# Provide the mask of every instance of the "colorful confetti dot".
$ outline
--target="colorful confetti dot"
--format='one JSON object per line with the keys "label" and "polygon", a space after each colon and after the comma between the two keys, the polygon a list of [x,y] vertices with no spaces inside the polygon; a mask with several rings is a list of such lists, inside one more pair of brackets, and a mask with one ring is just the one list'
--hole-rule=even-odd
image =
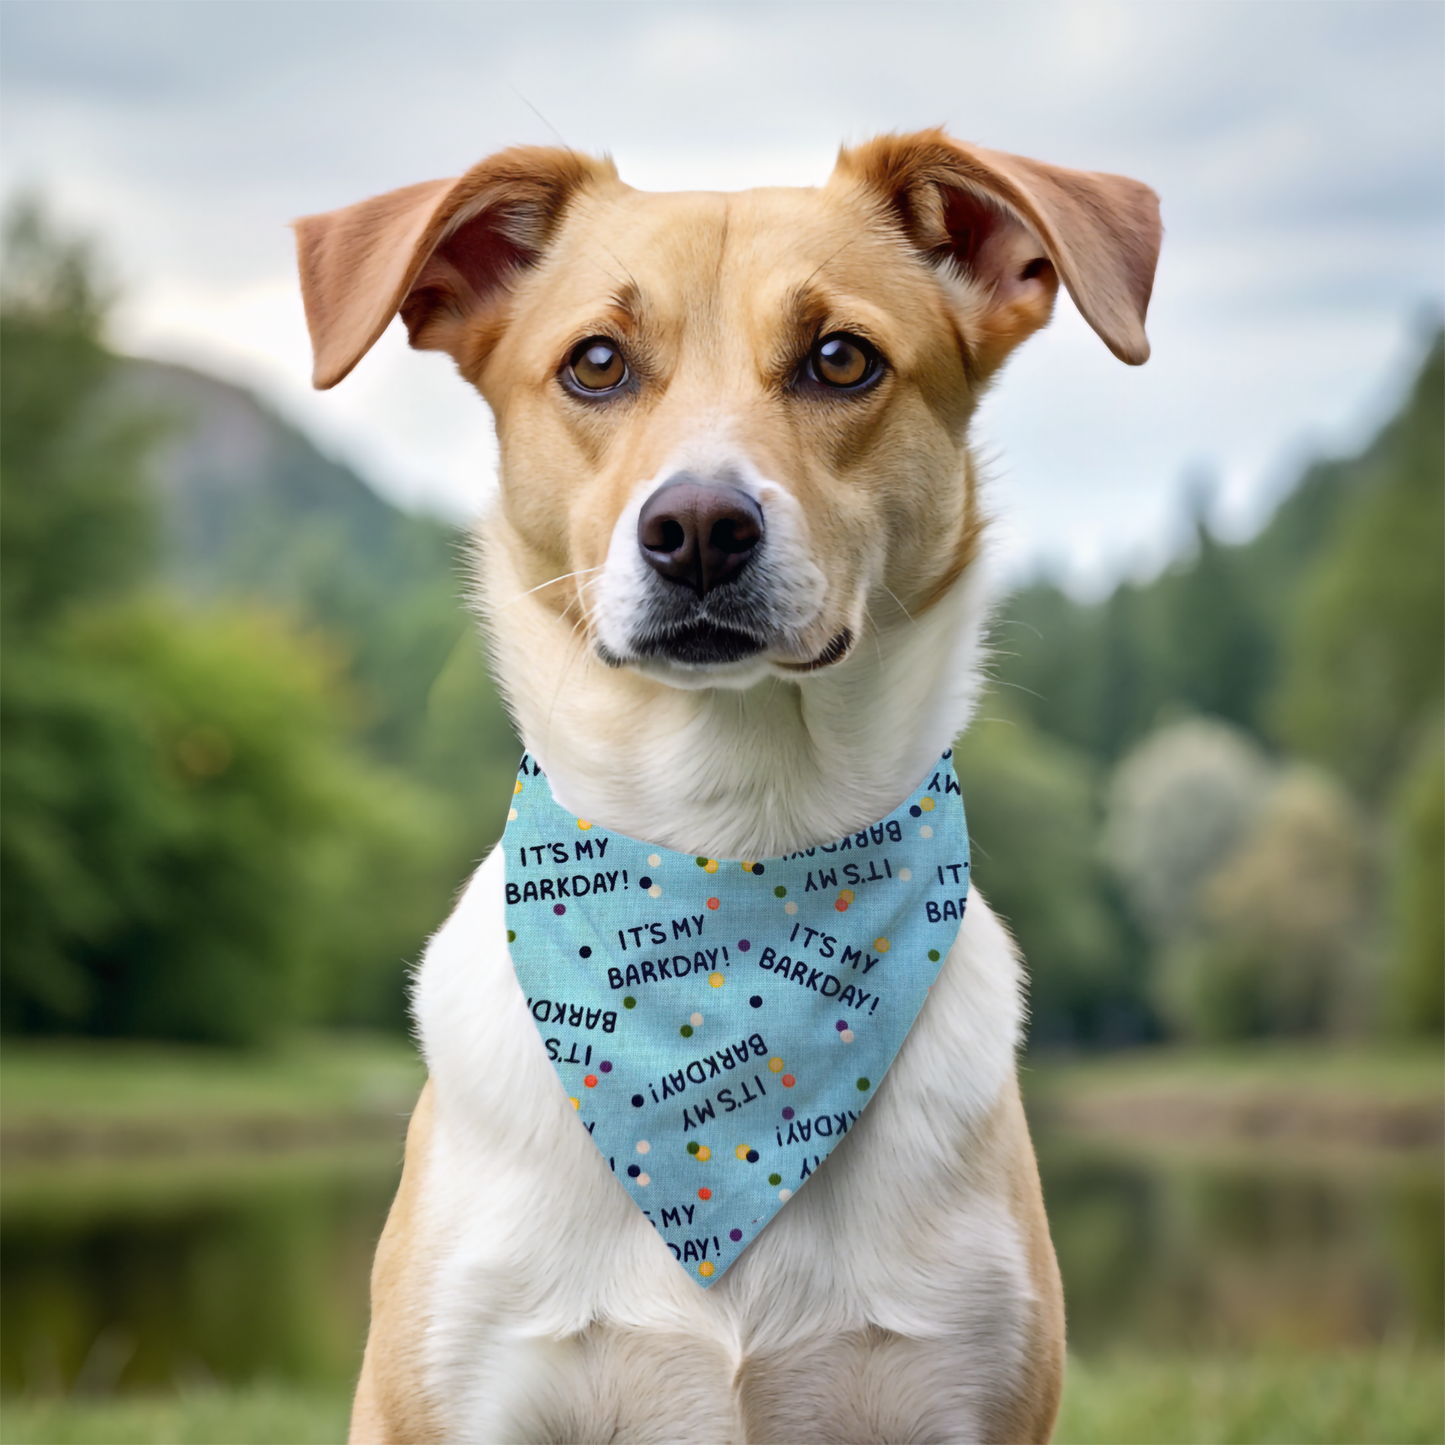
{"label": "colorful confetti dot", "polygon": [[779,1198],[781,1202],[787,1202],[792,1196],[792,1191],[787,1189],[783,1189],[779,1191]]}
{"label": "colorful confetti dot", "polygon": [[661,896],[662,891],[659,885],[654,885],[647,890],[650,897],[655,899]]}
{"label": "colorful confetti dot", "polygon": [[779,1057],[775,1056],[769,1060],[768,1067],[771,1072],[776,1073],[782,1072],[784,1065],[784,1061]]}
{"label": "colorful confetti dot", "polygon": [[929,812],[934,810],[935,804],[933,798],[924,798],[920,804],[922,811]]}
{"label": "colorful confetti dot", "polygon": [[580,830],[586,831],[591,829],[592,825],[589,820],[577,819],[577,825]]}
{"label": "colorful confetti dot", "polygon": [[922,808],[918,805],[912,805],[909,809],[910,815],[915,818],[921,816]]}
{"label": "colorful confetti dot", "polygon": [[644,1172],[637,1175],[637,1183],[643,1187],[647,1187],[650,1183],[650,1176]]}
{"label": "colorful confetti dot", "polygon": [[762,876],[766,870],[762,863],[754,863],[751,870],[754,876]]}
{"label": "colorful confetti dot", "polygon": [[694,1031],[691,1025],[685,1024],[680,1027],[680,1033],[683,1038],[690,1038]]}
{"label": "colorful confetti dot", "polygon": [[700,1200],[707,1201],[711,1199],[712,1195],[711,1189],[704,1187],[697,1190],[697,1195]]}
{"label": "colorful confetti dot", "polygon": [[889,940],[885,937],[880,937],[874,940],[874,946],[877,951],[881,953],[886,953],[890,948]]}
{"label": "colorful confetti dot", "polygon": [[711,1277],[715,1271],[715,1267],[711,1261],[704,1261],[698,1265],[699,1274],[704,1277]]}
{"label": "colorful confetti dot", "polygon": [[742,1229],[734,1228],[729,1231],[729,1238],[734,1242],[740,1241],[742,1237]]}
{"label": "colorful confetti dot", "polygon": [[579,949],[579,956],[584,959],[590,958],[592,953],[590,946],[584,946]]}
{"label": "colorful confetti dot", "polygon": [[746,939],[742,939],[738,941],[738,947],[739,951],[745,953],[750,950],[750,941]]}
{"label": "colorful confetti dot", "polygon": [[795,1116],[794,1108],[790,1107],[784,1107],[782,1111],[782,1117],[786,1120],[792,1120]]}
{"label": "colorful confetti dot", "polygon": [[514,794],[520,794],[523,789],[523,785],[521,781],[517,780],[514,785]]}
{"label": "colorful confetti dot", "polygon": [[919,829],[920,836],[926,839],[931,838],[933,835],[932,827],[924,826]]}
{"label": "colorful confetti dot", "polygon": [[514,808],[510,808],[507,817],[507,821],[511,822],[516,820],[518,816],[518,811]]}
{"label": "colorful confetti dot", "polygon": [[592,1074],[588,1074],[584,1079],[584,1085],[588,1088],[595,1088],[599,1081],[596,1075]]}
{"label": "colorful confetti dot", "polygon": [[848,1028],[847,1022],[844,1020],[838,1020],[835,1025],[836,1030],[841,1033]]}
{"label": "colorful confetti dot", "polygon": [[554,904],[553,911],[555,915],[560,916],[566,914],[566,905],[559,903]]}
{"label": "colorful confetti dot", "polygon": [[855,1038],[854,1032],[850,1029],[844,1029],[839,1036],[840,1040],[845,1044],[851,1044]]}
{"label": "colorful confetti dot", "polygon": [[710,897],[707,901],[707,907],[711,910],[717,910],[720,906],[720,899],[716,897]]}
{"label": "colorful confetti dot", "polygon": [[789,915],[793,915],[797,913],[798,909],[798,905],[792,901],[785,903],[784,908],[785,913]]}
{"label": "colorful confetti dot", "polygon": [[844,888],[840,893],[839,898],[846,903],[850,904],[855,901],[855,893],[850,889]]}
{"label": "colorful confetti dot", "polygon": [[781,1175],[772,1172],[769,1176],[768,1183],[774,1187],[781,1183]]}
{"label": "colorful confetti dot", "polygon": [[650,876],[641,876],[638,880],[639,888],[647,889],[652,886],[653,881]]}
{"label": "colorful confetti dot", "polygon": [[697,1141],[691,1141],[686,1145],[687,1151],[690,1155],[697,1155],[701,1147]]}
{"label": "colorful confetti dot", "polygon": [[773,891],[775,897],[782,898],[786,896],[788,890],[783,886],[778,884]]}
{"label": "colorful confetti dot", "polygon": [[639,1140],[635,1147],[637,1153],[644,1155],[650,1152],[650,1141],[644,1140]]}
{"label": "colorful confetti dot", "polygon": [[633,1107],[640,1108],[644,1106],[645,1100],[641,1094],[634,1094],[631,1098],[631,1103]]}
{"label": "colorful confetti dot", "polygon": [[720,972],[714,972],[709,975],[708,980],[709,984],[714,988],[718,988],[724,985],[724,975]]}
{"label": "colorful confetti dot", "polygon": [[600,1061],[599,1068],[600,1072],[605,1074],[611,1072],[613,1066],[611,1062],[606,1060]]}
{"label": "colorful confetti dot", "polygon": [[516,941],[516,934],[514,930],[509,929],[507,932],[507,939],[509,943]]}
{"label": "colorful confetti dot", "polygon": [[746,1162],[750,1150],[750,1146],[746,1144],[741,1144],[736,1147],[735,1152],[736,1157],[740,1160]]}
{"label": "colorful confetti dot", "polygon": [[749,999],[749,1003],[752,1008],[756,1009],[761,1007],[763,1003],[763,998],[759,995],[752,995]]}
{"label": "colorful confetti dot", "polygon": [[759,1154],[757,1150],[753,1149],[749,1149],[746,1156],[746,1161],[750,1163],[758,1162]]}
{"label": "colorful confetti dot", "polygon": [[899,868],[897,875],[900,881],[906,882],[911,881],[913,875],[910,868]]}
{"label": "colorful confetti dot", "polygon": [[849,905],[840,898],[840,899],[835,902],[835,910],[841,913],[846,912]]}
{"label": "colorful confetti dot", "polygon": [[741,861],[740,865],[743,871],[751,873],[753,869],[753,863],[750,861]]}
{"label": "colorful confetti dot", "polygon": [[936,949],[930,949],[927,955],[928,959],[933,962],[938,962],[940,958],[940,952]]}
{"label": "colorful confetti dot", "polygon": [[718,870],[719,865],[716,860],[708,860],[704,866],[704,871],[711,874],[715,874]]}
{"label": "colorful confetti dot", "polygon": [[860,1077],[857,1081],[856,1087],[860,1091],[867,1091],[871,1086],[871,1081],[865,1077]]}
{"label": "colorful confetti dot", "polygon": [[659,867],[661,863],[661,856],[655,853],[650,855],[647,860],[650,867]]}
{"label": "colorful confetti dot", "polygon": [[710,1158],[710,1147],[703,1145],[698,1148],[696,1158],[701,1162],[707,1162]]}
{"label": "colorful confetti dot", "polygon": [[690,1017],[689,1022],[695,1027],[701,1026],[704,1020],[702,1014],[694,1012]]}
{"label": "colorful confetti dot", "polygon": [[635,1008],[637,1002],[634,996],[628,996],[624,998],[623,1003],[624,1008],[629,1010]]}
{"label": "colorful confetti dot", "polygon": [[794,1087],[796,1080],[795,1076],[790,1073],[786,1073],[781,1076],[780,1081],[785,1088],[790,1088]]}
{"label": "colorful confetti dot", "polygon": [[630,1177],[635,1179],[639,1177],[642,1172],[640,1166],[633,1164],[628,1166],[627,1172]]}
{"label": "colorful confetti dot", "polygon": [[696,865],[701,868],[705,866],[709,860],[704,856],[696,856],[695,861]]}
{"label": "colorful confetti dot", "polygon": [[576,1097],[572,1097],[570,1101],[575,1110],[580,1110],[580,1099]]}

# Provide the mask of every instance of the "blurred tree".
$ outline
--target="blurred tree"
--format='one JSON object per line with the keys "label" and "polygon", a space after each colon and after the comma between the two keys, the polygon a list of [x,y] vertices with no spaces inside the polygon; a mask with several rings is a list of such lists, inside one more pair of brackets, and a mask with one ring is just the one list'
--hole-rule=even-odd
{"label": "blurred tree", "polygon": [[1199,890],[1249,832],[1271,778],[1271,765],[1258,745],[1244,731],[1217,720],[1193,718],[1166,726],[1149,736],[1117,767],[1110,790],[1103,846],[1137,915],[1156,945],[1168,945],[1189,928]]}
{"label": "blurred tree", "polygon": [[1290,624],[1288,664],[1275,704],[1278,729],[1287,744],[1335,769],[1372,804],[1381,803],[1445,703],[1445,420],[1445,338],[1438,336],[1408,403],[1361,460],[1355,483],[1306,579]]}
{"label": "blurred tree", "polygon": [[1368,854],[1359,813],[1341,786],[1318,770],[1296,766],[1271,785],[1246,834],[1196,890],[1187,919],[1161,955],[1156,987],[1162,1013],[1177,1034],[1220,1041],[1262,1034],[1362,1033],[1372,1024],[1376,982],[1367,972],[1365,941],[1369,900]]}
{"label": "blurred tree", "polygon": [[97,280],[93,249],[87,241],[58,239],[49,232],[36,199],[24,196],[8,214],[4,236],[4,267],[0,277],[0,557],[0,623],[9,627],[45,627],[76,602],[100,599],[137,583],[154,560],[155,520],[141,467],[158,430],[154,422],[101,405],[115,365],[101,338],[107,297]]}
{"label": "blurred tree", "polygon": [[1393,943],[1388,996],[1389,1023],[1407,1033],[1441,1033],[1445,1028],[1445,724],[1438,716],[1421,738],[1415,757],[1396,782],[1391,809],[1392,907]]}
{"label": "blurred tree", "polygon": [[32,202],[11,214],[0,319],[0,498],[5,579],[0,589],[0,721],[5,735],[0,826],[1,947],[0,1024],[7,1030],[63,1030],[249,1042],[308,1015],[401,1022],[403,953],[414,953],[451,879],[438,886],[452,832],[444,809],[414,785],[366,761],[349,739],[357,717],[336,652],[320,635],[307,641],[254,608],[182,610],[158,597],[143,599],[156,527],[143,464],[157,425],[121,404],[102,336],[104,303],[86,247],[54,238]]}
{"label": "blurred tree", "polygon": [[974,852],[972,875],[989,904],[1013,931],[1026,961],[1030,982],[1031,1042],[1066,1043],[1088,1039],[1134,1043],[1152,1032],[1137,943],[1126,926],[1097,851],[1098,826],[1095,765],[1083,754],[1011,716],[998,699],[990,699],[987,718],[976,721],[956,746],[956,764],[964,794]]}

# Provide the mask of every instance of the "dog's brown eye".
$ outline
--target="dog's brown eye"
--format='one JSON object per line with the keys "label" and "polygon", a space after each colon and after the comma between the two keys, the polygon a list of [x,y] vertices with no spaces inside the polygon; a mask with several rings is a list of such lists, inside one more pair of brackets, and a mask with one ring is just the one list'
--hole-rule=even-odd
{"label": "dog's brown eye", "polygon": [[822,338],[816,343],[810,356],[811,368],[817,380],[830,387],[841,389],[852,389],[860,386],[873,378],[879,370],[879,358],[873,348],[859,338],[842,333],[835,333]]}
{"label": "dog's brown eye", "polygon": [[627,379],[627,368],[621,352],[614,344],[605,338],[595,337],[583,341],[572,352],[567,369],[569,379],[582,391],[597,393],[610,391]]}

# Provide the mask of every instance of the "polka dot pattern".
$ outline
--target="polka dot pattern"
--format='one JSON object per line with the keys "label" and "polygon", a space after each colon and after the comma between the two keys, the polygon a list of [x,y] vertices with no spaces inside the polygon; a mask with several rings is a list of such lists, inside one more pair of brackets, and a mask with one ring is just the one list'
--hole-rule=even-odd
{"label": "polka dot pattern", "polygon": [[850,837],[781,858],[734,860],[642,843],[560,809],[536,763],[524,757],[501,848],[506,864],[508,949],[537,1037],[590,1140],[698,1286],[716,1282],[856,1122],[878,1088],[956,936],[968,891],[967,837],[961,800],[946,757],[889,816]]}

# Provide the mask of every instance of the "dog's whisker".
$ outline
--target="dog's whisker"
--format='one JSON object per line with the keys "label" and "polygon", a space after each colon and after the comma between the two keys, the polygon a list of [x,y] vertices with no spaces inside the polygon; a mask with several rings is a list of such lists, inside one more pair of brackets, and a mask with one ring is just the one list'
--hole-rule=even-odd
{"label": "dog's whisker", "polygon": [[917,625],[916,621],[908,610],[886,584],[880,584],[910,623],[915,626]]}
{"label": "dog's whisker", "polygon": [[588,573],[602,570],[602,564],[597,567],[580,569],[549,579],[535,587],[513,597],[506,602],[499,604],[498,610],[508,607],[545,588],[573,577],[583,576]]}

